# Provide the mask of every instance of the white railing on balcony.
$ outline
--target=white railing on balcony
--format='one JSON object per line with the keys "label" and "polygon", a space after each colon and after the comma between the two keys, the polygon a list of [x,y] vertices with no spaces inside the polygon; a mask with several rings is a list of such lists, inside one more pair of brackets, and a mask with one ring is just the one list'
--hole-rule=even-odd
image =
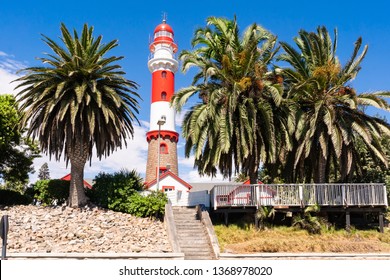
{"label": "white railing on balcony", "polygon": [[321,206],[388,206],[386,188],[384,184],[378,183],[361,183],[359,184],[268,184],[246,185],[216,185],[211,191],[211,207],[215,209],[222,207],[248,207],[271,206],[305,206],[317,204]]}

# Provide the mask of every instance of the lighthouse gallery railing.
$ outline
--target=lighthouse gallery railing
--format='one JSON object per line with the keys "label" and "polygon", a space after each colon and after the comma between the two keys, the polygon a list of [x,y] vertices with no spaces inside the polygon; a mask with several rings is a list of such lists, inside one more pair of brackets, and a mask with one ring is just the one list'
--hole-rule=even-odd
{"label": "lighthouse gallery railing", "polygon": [[245,185],[216,185],[211,191],[211,207],[215,209],[222,207],[248,207],[271,206],[305,206],[317,204],[320,206],[388,206],[386,187],[383,183],[361,183],[357,184],[267,184]]}

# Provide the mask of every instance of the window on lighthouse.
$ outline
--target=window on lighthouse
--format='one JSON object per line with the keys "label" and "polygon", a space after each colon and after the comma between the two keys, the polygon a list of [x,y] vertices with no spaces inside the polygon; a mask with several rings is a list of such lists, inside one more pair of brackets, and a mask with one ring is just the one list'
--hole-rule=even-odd
{"label": "window on lighthouse", "polygon": [[167,98],[167,94],[164,90],[161,94],[161,100],[166,100]]}
{"label": "window on lighthouse", "polygon": [[168,148],[166,144],[165,143],[161,143],[163,144],[160,144],[160,154],[168,154]]}
{"label": "window on lighthouse", "polygon": [[163,76],[161,77],[165,79],[167,75],[167,72],[166,71],[162,71],[161,76]]}
{"label": "window on lighthouse", "polygon": [[173,34],[171,32],[165,31],[159,31],[155,33],[154,38],[161,37],[168,37],[173,39]]}

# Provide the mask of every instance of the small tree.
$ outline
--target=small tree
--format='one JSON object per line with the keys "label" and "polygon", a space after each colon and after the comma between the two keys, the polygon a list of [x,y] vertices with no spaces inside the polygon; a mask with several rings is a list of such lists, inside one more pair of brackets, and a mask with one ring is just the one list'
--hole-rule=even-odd
{"label": "small tree", "polygon": [[40,180],[45,180],[50,179],[50,174],[48,165],[46,162],[40,167],[38,177]]}
{"label": "small tree", "polygon": [[129,198],[137,191],[142,190],[143,186],[143,181],[139,174],[135,170],[129,171],[124,169],[120,171],[113,174],[105,173],[103,172],[98,174],[95,178],[95,182],[93,186],[93,190],[89,190],[87,194],[92,202],[102,207],[117,211],[122,211],[123,213],[128,206],[123,206],[129,203]]}
{"label": "small tree", "polygon": [[306,207],[300,215],[296,215],[293,219],[292,226],[297,227],[298,227],[307,231],[311,234],[320,234],[322,229],[321,224],[322,226],[322,222],[319,217],[315,216],[315,214],[320,212],[320,206],[318,205],[314,205]]}
{"label": "small tree", "polygon": [[0,178],[4,183],[5,188],[11,189],[22,192],[28,181],[28,175],[30,172],[34,172],[33,163],[34,158],[38,157],[39,152],[36,143],[25,137],[23,137],[23,130],[18,127],[20,116],[15,98],[11,95],[7,94],[0,94]]}
{"label": "small tree", "polygon": [[264,230],[266,226],[270,225],[270,220],[273,220],[275,216],[276,211],[275,211],[274,207],[262,206],[261,208],[260,206],[256,213],[256,227],[261,230]]}
{"label": "small tree", "polygon": [[58,179],[49,180],[48,178],[44,180],[38,180],[33,186],[32,192],[35,199],[40,203],[44,205],[60,205],[66,202],[69,195],[69,181],[66,181]]}

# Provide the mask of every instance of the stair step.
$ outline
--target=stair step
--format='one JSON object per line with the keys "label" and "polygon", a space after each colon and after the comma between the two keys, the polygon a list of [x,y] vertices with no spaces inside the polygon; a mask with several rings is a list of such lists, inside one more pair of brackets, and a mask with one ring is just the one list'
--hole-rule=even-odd
{"label": "stair step", "polygon": [[183,252],[186,257],[195,256],[209,256],[210,258],[210,252],[202,252],[195,251],[191,252]]}
{"label": "stair step", "polygon": [[200,240],[196,242],[189,238],[183,238],[179,237],[178,240],[178,242],[184,246],[196,246],[200,245],[209,246],[208,240]]}
{"label": "stair step", "polygon": [[179,229],[203,229],[203,225],[201,224],[176,224],[176,228]]}
{"label": "stair step", "polygon": [[187,216],[189,217],[185,216],[175,216],[174,220],[177,221],[181,220],[192,221],[196,221],[200,222],[201,221],[196,218],[197,217]]}
{"label": "stair step", "polygon": [[183,234],[183,236],[193,235],[192,236],[192,238],[196,239],[197,238],[202,238],[200,237],[205,236],[205,231],[204,233],[203,229],[196,230],[192,229],[182,229],[178,230],[177,228],[177,235]]}
{"label": "stair step", "polygon": [[176,225],[176,229],[180,231],[182,230],[186,231],[187,230],[191,230],[204,232],[204,231],[203,227],[199,226],[181,225]]}
{"label": "stair step", "polygon": [[202,224],[202,222],[198,220],[182,219],[174,219],[175,223],[182,223],[184,224],[186,223],[193,224],[191,223],[196,224]]}
{"label": "stair step", "polygon": [[182,254],[183,252],[185,256],[209,256],[209,257],[213,254],[209,251],[205,251],[191,250],[182,250]]}
{"label": "stair step", "polygon": [[210,252],[209,244],[206,243],[202,244],[196,244],[190,245],[179,242],[180,246],[181,249],[185,249],[187,251],[191,250],[197,252]]}
{"label": "stair step", "polygon": [[204,225],[198,220],[193,220],[191,221],[183,219],[181,220],[175,220],[175,224],[184,225],[191,225],[189,224],[198,225]]}
{"label": "stair step", "polygon": [[[195,234],[184,233],[185,234],[180,234],[176,235],[178,236],[178,239],[193,240],[194,240],[194,236]],[[201,237],[198,235],[197,234],[198,238],[195,240],[209,240],[205,238],[207,237]]]}
{"label": "stair step", "polygon": [[176,224],[176,228],[189,227],[203,228],[203,225],[200,223],[174,223]]}
{"label": "stair step", "polygon": [[184,229],[180,229],[182,230],[177,230],[177,235],[181,236],[180,235],[182,234],[184,236],[192,236],[192,238],[199,238],[205,234],[203,230]]}
{"label": "stair step", "polygon": [[195,240],[197,241],[191,240],[191,243],[185,242],[189,240],[180,239],[180,237],[178,240],[181,245],[182,243],[184,247],[195,247],[200,246],[205,247],[209,247],[209,244],[207,240]]}

